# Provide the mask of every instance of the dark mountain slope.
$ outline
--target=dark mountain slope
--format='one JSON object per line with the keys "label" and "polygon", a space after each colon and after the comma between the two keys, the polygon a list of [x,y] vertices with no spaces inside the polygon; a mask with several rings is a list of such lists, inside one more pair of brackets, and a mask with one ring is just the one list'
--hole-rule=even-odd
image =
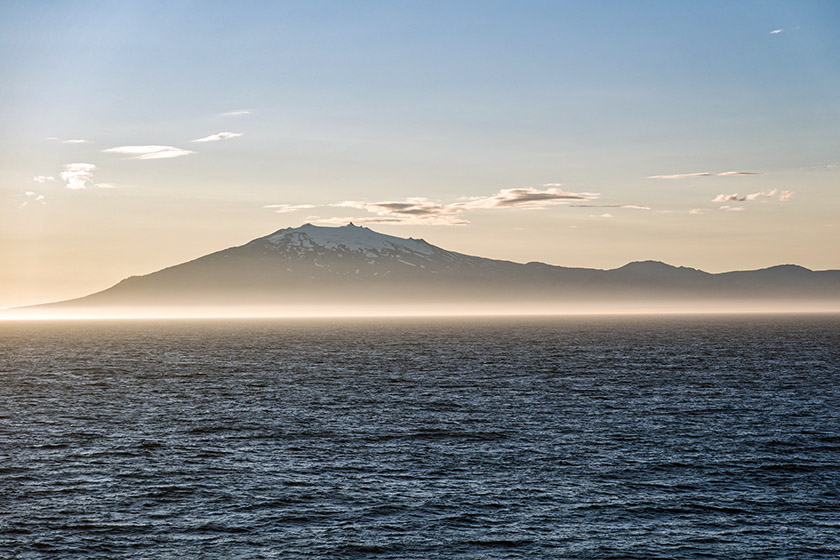
{"label": "dark mountain slope", "polygon": [[487,302],[606,303],[617,301],[750,301],[755,300],[792,301],[821,300],[840,302],[840,271],[816,272],[789,264],[761,270],[715,274],[654,261],[634,262],[610,271],[552,266],[535,262],[525,264],[489,259],[448,251],[418,239],[390,236],[352,225],[334,228],[308,225],[284,229],[242,245],[217,252],[151,274],[129,278],[104,291],[77,299],[38,307],[62,308],[77,307],[102,308],[279,306],[290,305],[328,305],[354,303],[400,304]]}

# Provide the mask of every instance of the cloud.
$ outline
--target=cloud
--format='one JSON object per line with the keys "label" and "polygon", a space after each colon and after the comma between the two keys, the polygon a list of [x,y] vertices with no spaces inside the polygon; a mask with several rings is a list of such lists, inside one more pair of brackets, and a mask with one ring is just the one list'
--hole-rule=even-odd
{"label": "cloud", "polygon": [[[533,188],[520,188],[502,189],[493,195],[481,197],[464,197],[454,202],[448,203],[437,202],[424,197],[410,197],[403,200],[368,201],[348,200],[332,204],[329,206],[362,210],[374,215],[363,218],[347,217],[335,217],[323,218],[315,216],[311,221],[326,224],[342,224],[352,221],[361,224],[404,224],[427,225],[465,225],[471,223],[462,215],[467,211],[475,209],[541,209],[552,205],[565,204],[571,201],[586,201],[598,198],[599,194],[570,192],[559,188],[559,184],[546,184],[543,189]],[[276,208],[280,213],[292,212],[298,209],[314,208],[314,205],[294,205],[278,204],[265,206],[265,208]],[[650,209],[640,205],[603,205],[606,207],[619,208]]]}
{"label": "cloud", "polygon": [[467,199],[463,206],[471,208],[507,208],[511,207],[535,209],[541,209],[551,205],[566,204],[570,201],[579,200],[592,200],[598,198],[598,193],[577,193],[565,191],[553,183],[545,185],[543,190],[531,187],[502,189],[497,193],[489,197],[476,197]]}
{"label": "cloud", "polygon": [[24,208],[28,206],[30,202],[37,202],[42,205],[46,204],[45,196],[32,191],[27,191],[23,194],[29,199],[19,205],[19,208]]}
{"label": "cloud", "polygon": [[774,197],[777,193],[777,189],[773,189],[765,192],[759,192],[748,194],[744,196],[744,200],[751,201],[760,199],[765,198],[770,198]]}
{"label": "cloud", "polygon": [[593,217],[606,218],[613,218],[613,215],[608,213],[604,213],[597,216],[593,216]]}
{"label": "cloud", "polygon": [[764,174],[759,172],[739,171],[727,171],[718,173],[702,172],[667,175],[656,175],[646,177],[649,179],[679,179],[697,177],[707,177],[716,176],[720,177],[729,176],[738,176],[759,175]]}
{"label": "cloud", "polygon": [[626,204],[626,205],[613,204],[605,205],[578,204],[572,204],[568,207],[585,208],[622,208],[642,210],[651,210],[651,208],[647,206],[641,205]]}
{"label": "cloud", "polygon": [[646,177],[649,179],[680,179],[685,178],[706,176],[710,176],[713,174],[706,172],[699,172],[695,173],[678,174],[668,175],[656,175]]}
{"label": "cloud", "polygon": [[[778,193],[778,189],[774,189],[767,191],[763,191],[747,194],[741,197],[738,193],[728,194],[718,194],[711,202],[740,202],[751,201],[774,198]],[[793,191],[785,191],[779,195],[779,201],[786,201],[793,195]]]}
{"label": "cloud", "polygon": [[61,180],[66,182],[66,188],[73,190],[86,189],[88,182],[92,181],[93,176],[93,172],[96,167],[94,164],[84,163],[72,163],[64,165],[64,170],[60,175]]}
{"label": "cloud", "polygon": [[234,138],[242,136],[242,133],[226,132],[221,132],[216,134],[193,140],[191,142],[212,142]]}
{"label": "cloud", "polygon": [[736,212],[743,211],[744,209],[745,208],[740,206],[736,207],[731,206],[727,205],[725,205],[718,208],[721,210],[731,212]]}
{"label": "cloud", "polygon": [[274,209],[276,213],[289,213],[304,209],[310,209],[315,208],[315,205],[307,204],[292,205],[284,204],[275,204],[263,206],[263,208],[267,208]]}
{"label": "cloud", "polygon": [[47,176],[39,175],[34,177],[33,176],[32,181],[37,183],[54,182],[55,178],[52,176]]}
{"label": "cloud", "polygon": [[365,202],[355,201],[346,201],[336,204],[336,206],[363,209],[380,215],[397,214],[420,216],[458,213],[461,210],[455,205],[445,205],[432,202],[424,198],[409,198],[404,201]]}
{"label": "cloud", "polygon": [[246,110],[237,110],[229,112],[221,113],[220,116],[239,116],[246,115],[250,114],[250,111]]}
{"label": "cloud", "polygon": [[455,216],[441,216],[422,218],[395,216],[379,216],[375,217],[336,217],[326,218],[312,217],[307,221],[327,225],[345,225],[350,222],[359,225],[431,225],[452,226],[469,225],[470,222],[462,218]]}
{"label": "cloud", "polygon": [[52,136],[44,138],[45,140],[52,141],[57,141],[64,144],[79,144],[88,143],[88,140],[82,139],[73,139],[61,140],[59,137]]}
{"label": "cloud", "polygon": [[106,149],[102,152],[111,153],[115,153],[133,156],[132,159],[146,160],[151,159],[165,159],[179,157],[189,155],[195,152],[171,146],[151,145],[143,146],[124,146]]}
{"label": "cloud", "polygon": [[783,32],[783,29],[779,28],[780,29],[775,29],[769,32],[771,34],[778,34]]}
{"label": "cloud", "polygon": [[470,223],[459,216],[465,207],[462,203],[445,204],[437,203],[421,197],[415,197],[400,201],[365,202],[361,201],[344,201],[332,206],[361,209],[377,215],[377,218],[365,218],[363,223],[416,224],[437,225],[464,225]]}
{"label": "cloud", "polygon": [[704,213],[706,209],[702,208],[693,208],[689,210],[660,210],[656,213],[665,214],[682,214],[699,215]]}
{"label": "cloud", "polygon": [[96,183],[94,186],[98,188],[107,189],[113,189],[117,186],[111,183]]}

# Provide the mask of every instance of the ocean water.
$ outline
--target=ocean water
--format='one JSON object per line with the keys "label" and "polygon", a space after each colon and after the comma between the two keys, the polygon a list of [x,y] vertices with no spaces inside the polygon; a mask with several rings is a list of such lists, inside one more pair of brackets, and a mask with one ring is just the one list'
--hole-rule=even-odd
{"label": "ocean water", "polygon": [[0,558],[619,558],[834,559],[840,556],[840,316],[608,317],[439,319],[0,322]]}

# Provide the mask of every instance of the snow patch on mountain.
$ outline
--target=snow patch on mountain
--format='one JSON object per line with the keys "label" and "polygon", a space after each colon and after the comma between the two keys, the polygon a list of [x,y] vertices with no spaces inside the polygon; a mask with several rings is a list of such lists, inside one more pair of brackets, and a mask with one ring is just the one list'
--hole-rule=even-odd
{"label": "snow patch on mountain", "polygon": [[352,223],[342,227],[322,227],[306,224],[300,227],[280,230],[262,239],[269,244],[279,247],[298,249],[312,249],[316,247],[320,247],[331,250],[339,250],[359,252],[371,257],[391,252],[404,252],[429,256],[436,254],[434,247],[421,239],[405,239],[375,232],[365,227],[354,226]]}

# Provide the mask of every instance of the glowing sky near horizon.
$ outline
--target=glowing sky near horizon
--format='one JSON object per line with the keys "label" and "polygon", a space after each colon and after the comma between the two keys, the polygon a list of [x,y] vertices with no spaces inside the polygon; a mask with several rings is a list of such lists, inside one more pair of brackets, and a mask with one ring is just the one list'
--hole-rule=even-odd
{"label": "glowing sky near horizon", "polygon": [[816,269],[840,268],[840,2],[826,1],[470,2],[3,2],[0,10],[0,308],[77,297],[105,288],[128,276],[143,274],[304,222],[341,225],[350,220],[390,235],[421,237],[446,249],[493,258],[612,269],[634,260],[653,259],[715,272],[793,263]]}

